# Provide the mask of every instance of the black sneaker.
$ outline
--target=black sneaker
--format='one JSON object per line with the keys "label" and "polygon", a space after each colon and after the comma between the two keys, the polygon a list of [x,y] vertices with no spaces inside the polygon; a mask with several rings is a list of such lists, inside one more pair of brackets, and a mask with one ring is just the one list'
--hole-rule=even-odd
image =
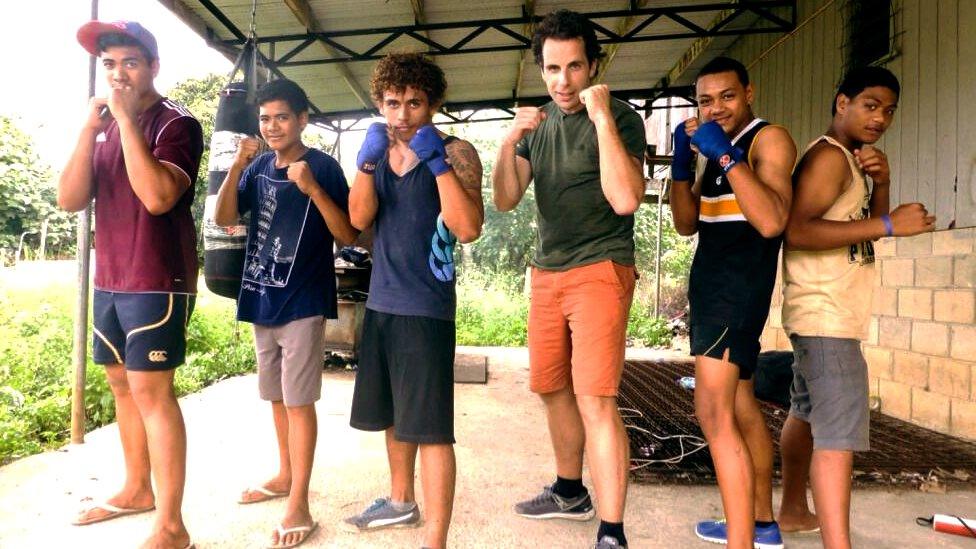
{"label": "black sneaker", "polygon": [[591,519],[596,515],[588,492],[585,488],[581,494],[574,498],[564,498],[553,492],[553,484],[543,488],[542,492],[534,498],[515,504],[514,511],[521,516],[533,519],[550,519],[559,518],[578,521],[586,521]]}

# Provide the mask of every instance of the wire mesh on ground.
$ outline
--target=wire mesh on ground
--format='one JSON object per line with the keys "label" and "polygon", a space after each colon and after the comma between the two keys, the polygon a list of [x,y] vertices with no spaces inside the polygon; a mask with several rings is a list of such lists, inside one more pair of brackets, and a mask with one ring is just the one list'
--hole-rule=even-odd
{"label": "wire mesh on ground", "polygon": [[[698,484],[715,482],[714,466],[694,414],[693,391],[682,388],[677,381],[681,378],[695,375],[693,363],[668,362],[628,361],[625,365],[618,400],[630,440],[632,476],[636,482]],[[935,473],[942,481],[973,481],[976,477],[976,444],[954,437],[929,430],[876,412],[871,412],[870,451],[855,453],[854,466],[856,484],[921,484],[930,481]],[[759,401],[774,443],[774,475],[778,478],[780,465],[779,436],[788,411],[777,405]]]}

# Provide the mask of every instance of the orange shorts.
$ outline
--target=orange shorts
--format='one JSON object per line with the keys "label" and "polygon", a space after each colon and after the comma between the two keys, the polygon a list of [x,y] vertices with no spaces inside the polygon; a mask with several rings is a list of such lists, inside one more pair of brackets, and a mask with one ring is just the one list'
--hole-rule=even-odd
{"label": "orange shorts", "polygon": [[549,393],[571,386],[577,395],[616,396],[623,367],[627,321],[637,275],[634,267],[621,265],[608,260],[563,271],[544,270],[533,267],[531,274],[531,299],[528,324],[528,342],[530,358],[530,389],[537,393]]}

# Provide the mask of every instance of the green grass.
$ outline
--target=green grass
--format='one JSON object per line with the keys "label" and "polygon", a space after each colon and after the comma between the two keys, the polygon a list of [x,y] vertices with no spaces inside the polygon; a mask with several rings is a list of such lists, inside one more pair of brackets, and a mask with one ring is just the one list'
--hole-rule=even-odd
{"label": "green grass", "polygon": [[[74,376],[71,360],[73,327],[72,316],[76,295],[73,278],[62,273],[52,276],[17,275],[9,270],[0,270],[0,464],[62,445],[69,440],[71,397]],[[254,371],[253,335],[249,324],[234,322],[235,302],[206,292],[201,282],[201,290],[188,330],[187,363],[176,370],[175,387],[178,395],[185,395],[225,378]],[[472,270],[464,273],[458,286],[457,341],[459,345],[490,346],[525,346],[529,300],[522,292],[522,278],[509,274],[478,273]],[[86,427],[90,430],[115,420],[114,402],[102,368],[88,360],[85,400]],[[668,344],[671,337],[663,319],[651,317],[641,302],[635,302],[630,314],[628,335],[635,343],[651,346]]]}
{"label": "green grass", "polygon": [[[0,288],[0,464],[64,444],[69,437],[71,398],[74,375],[71,360],[73,326],[72,315],[76,297],[73,283],[57,282],[36,286],[4,276]],[[251,371],[254,365],[252,335],[249,325],[235,323],[233,301],[202,292],[188,329],[187,363],[177,370],[175,386],[179,396],[196,391],[221,379]],[[86,427],[90,430],[115,421],[114,402],[103,370],[88,359],[85,399]]]}
{"label": "green grass", "polygon": [[519,290],[518,280],[512,276],[483,274],[471,271],[464,271],[457,287],[458,303],[456,319],[457,345],[488,346],[525,346],[527,339],[528,300]]}
{"label": "green grass", "polygon": [[[524,294],[521,286],[522,278],[504,274],[489,274],[467,271],[460,277],[458,287],[457,332],[457,345],[488,346],[524,346],[527,342],[527,323],[529,300]],[[641,346],[669,346],[672,336],[664,318],[653,316],[651,308],[640,301],[635,299],[630,310],[627,332],[628,338],[634,343]]]}

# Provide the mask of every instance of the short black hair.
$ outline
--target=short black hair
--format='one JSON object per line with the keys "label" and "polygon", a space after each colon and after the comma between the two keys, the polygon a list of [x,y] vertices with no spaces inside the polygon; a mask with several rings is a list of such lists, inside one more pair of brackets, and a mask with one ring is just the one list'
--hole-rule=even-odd
{"label": "short black hair", "polygon": [[256,100],[259,106],[271,101],[281,100],[286,101],[294,113],[299,114],[309,111],[309,101],[305,91],[299,85],[292,81],[287,79],[277,79],[268,82],[261,86],[257,91]]}
{"label": "short black hair", "polygon": [[713,59],[704,65],[696,77],[696,81],[703,76],[728,72],[734,72],[737,76],[743,87],[749,86],[749,76],[746,67],[739,61],[729,57],[720,56]]}
{"label": "short black hair", "polygon": [[126,34],[120,33],[110,33],[101,34],[97,40],[97,48],[99,52],[105,52],[108,48],[115,47],[137,47],[141,52],[148,63],[151,63],[157,59],[140,41]]}
{"label": "short black hair", "polygon": [[837,99],[842,94],[851,100],[867,88],[879,86],[888,88],[893,91],[897,99],[900,95],[900,85],[896,76],[890,70],[877,66],[861,66],[851,70],[845,75],[838,88],[831,106],[831,114],[835,116]]}
{"label": "short black hair", "polygon": [[567,40],[578,38],[583,40],[586,55],[589,63],[592,64],[604,56],[593,26],[588,18],[579,13],[564,9],[559,9],[548,14],[539,24],[536,28],[532,38],[532,49],[536,64],[542,67],[544,62],[542,50],[546,39]]}

